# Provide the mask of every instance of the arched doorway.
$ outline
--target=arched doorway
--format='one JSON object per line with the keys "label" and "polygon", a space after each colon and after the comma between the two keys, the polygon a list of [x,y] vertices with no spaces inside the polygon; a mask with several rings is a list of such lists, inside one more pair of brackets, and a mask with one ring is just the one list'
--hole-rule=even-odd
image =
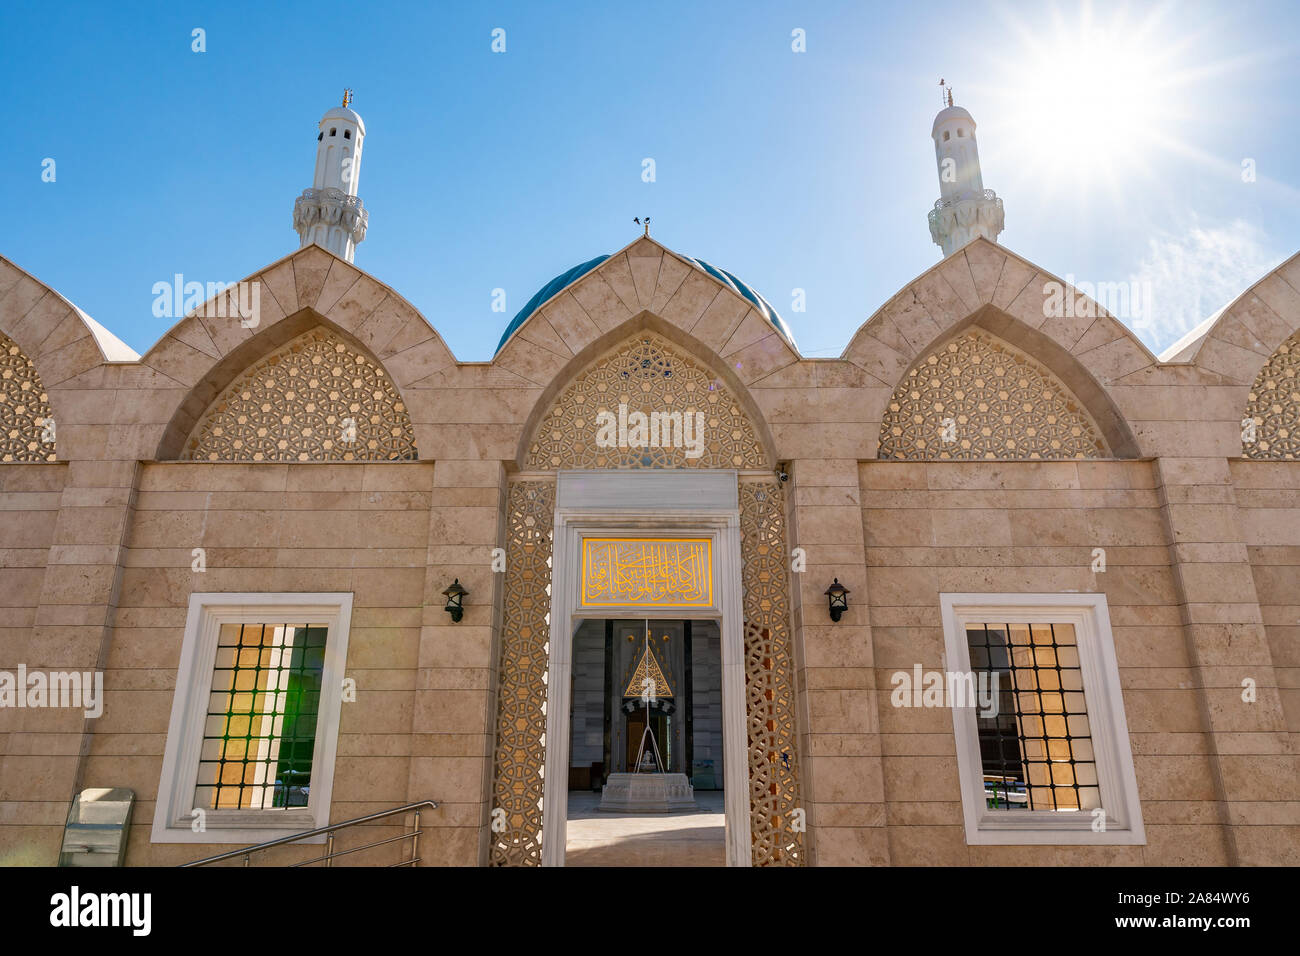
{"label": "arched doorway", "polygon": [[[799,787],[784,494],[770,457],[733,381],[717,374],[659,334],[644,330],[590,364],[560,391],[535,428],[519,475],[512,481],[507,502],[507,535],[489,858],[494,866],[563,862],[563,783],[567,778],[569,645],[581,565],[576,556],[584,536],[612,530],[636,536],[696,533],[711,536],[719,579],[713,610],[723,622],[724,672],[730,664],[733,745],[740,752],[728,762],[736,784],[728,787],[730,863],[801,865],[806,857]],[[616,473],[600,484],[610,499],[582,492],[566,501],[563,475],[585,474]],[[565,638],[551,646],[552,634]]]}

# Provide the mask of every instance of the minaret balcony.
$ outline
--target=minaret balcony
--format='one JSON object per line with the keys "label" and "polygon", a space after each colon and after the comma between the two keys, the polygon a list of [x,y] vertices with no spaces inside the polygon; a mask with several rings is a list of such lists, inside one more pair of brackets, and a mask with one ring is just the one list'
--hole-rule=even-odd
{"label": "minaret balcony", "polygon": [[368,213],[359,197],[349,195],[334,187],[327,187],[323,189],[307,188],[295,201],[293,216],[294,229],[301,235],[317,224],[340,226],[350,235],[354,243],[359,243],[364,239],[368,223]]}
{"label": "minaret balcony", "polygon": [[932,240],[943,248],[945,255],[962,246],[979,234],[994,242],[1004,227],[1004,213],[1003,202],[992,189],[985,189],[981,193],[948,200],[939,199],[927,216]]}

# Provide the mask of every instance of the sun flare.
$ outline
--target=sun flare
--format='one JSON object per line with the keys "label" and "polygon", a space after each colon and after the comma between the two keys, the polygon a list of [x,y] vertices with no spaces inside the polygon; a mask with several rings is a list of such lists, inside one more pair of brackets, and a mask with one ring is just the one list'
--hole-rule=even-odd
{"label": "sun flare", "polygon": [[[1026,72],[1034,79],[1023,88],[1022,115],[1048,121],[1067,142],[1077,144],[1088,152],[1119,155],[1141,140],[1158,120],[1151,93],[1156,81],[1150,58],[1142,55],[1131,43],[1119,42],[1097,30],[1076,42],[1069,56],[1041,55]],[[1059,137],[1040,137],[1046,148],[1059,152]]]}
{"label": "sun flare", "polygon": [[1017,156],[1050,191],[1099,187],[1118,194],[1138,180],[1148,181],[1158,172],[1162,151],[1178,148],[1178,120],[1185,107],[1179,94],[1201,71],[1191,69],[1189,51],[1194,38],[1179,32],[1169,7],[1153,8],[1140,20],[1118,14],[1103,20],[1087,5],[1071,20],[1056,11],[1047,29],[1032,29],[1014,14],[1005,23],[1014,36],[1007,46],[1009,54],[996,59],[993,95],[999,102],[994,114],[1005,118],[995,125],[999,150]]}

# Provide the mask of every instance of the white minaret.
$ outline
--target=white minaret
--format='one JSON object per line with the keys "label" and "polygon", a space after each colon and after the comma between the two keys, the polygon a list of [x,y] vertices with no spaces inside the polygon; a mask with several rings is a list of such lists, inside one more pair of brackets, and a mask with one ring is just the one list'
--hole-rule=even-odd
{"label": "white minaret", "polygon": [[300,237],[300,247],[315,243],[349,262],[353,262],[356,245],[365,238],[368,214],[357,194],[365,128],[361,117],[347,106],[351,100],[351,90],[345,90],[342,107],[329,110],[320,121],[313,187],[305,190],[294,203],[293,224]]}
{"label": "white minaret", "polygon": [[951,89],[944,87],[946,107],[936,115],[932,129],[939,175],[941,196],[927,216],[933,241],[941,247],[945,258],[980,235],[995,242],[1004,227],[1003,203],[993,191],[984,189],[979,162],[974,120],[966,110],[953,105]]}

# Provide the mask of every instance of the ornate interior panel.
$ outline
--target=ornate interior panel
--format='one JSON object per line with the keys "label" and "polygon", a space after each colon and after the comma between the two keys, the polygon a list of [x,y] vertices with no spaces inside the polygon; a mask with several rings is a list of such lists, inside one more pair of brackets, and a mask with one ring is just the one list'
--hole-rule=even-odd
{"label": "ornate interior panel", "polygon": [[1260,371],[1249,394],[1245,418],[1254,421],[1254,435],[1250,435],[1248,428],[1243,431],[1243,457],[1258,459],[1293,460],[1300,457],[1300,333],[1296,333],[1279,347]]}
{"label": "ornate interior panel", "polygon": [[[766,453],[738,399],[720,379],[653,333],[643,333],[586,369],[559,394],[553,406],[537,428],[526,456],[525,468],[540,470],[564,468],[673,468],[682,467],[750,469],[770,467]],[[635,413],[645,416],[679,414],[686,442],[661,442],[647,447],[635,447],[636,420],[628,421]],[[621,422],[630,438],[626,443],[603,444],[599,441],[601,422]]]}
{"label": "ornate interior panel", "polygon": [[[645,332],[593,364],[565,388],[536,431],[525,462],[529,469],[699,467],[767,469],[768,455],[739,402],[722,382],[659,336]],[[555,485],[549,479],[515,481],[508,497],[506,564],[494,773],[490,862],[494,865],[541,865],[545,712]],[[742,573],[752,845],[754,865],[801,865],[805,862],[804,833],[795,829],[799,797],[785,502],[776,479],[740,482]],[[618,414],[619,405],[646,413],[674,409],[704,415],[703,454],[687,459],[682,448],[618,448],[595,443],[599,412]]]}
{"label": "ornate interior panel", "polygon": [[878,458],[923,460],[944,459],[1082,459],[1108,456],[1108,450],[1097,426],[1081,402],[1052,373],[1027,356],[981,330],[974,330],[940,348],[908,372],[892,397],[881,427]]}
{"label": "ornate interior panel", "polygon": [[186,442],[182,460],[219,461],[347,461],[412,460],[418,458],[410,418],[386,370],[326,327],[318,327],[288,342],[241,374],[209,407]]}
{"label": "ornate interior panel", "polygon": [[44,439],[56,437],[47,426],[52,414],[47,395],[34,365],[13,340],[0,333],[0,462],[51,462],[56,460],[55,441]]}

